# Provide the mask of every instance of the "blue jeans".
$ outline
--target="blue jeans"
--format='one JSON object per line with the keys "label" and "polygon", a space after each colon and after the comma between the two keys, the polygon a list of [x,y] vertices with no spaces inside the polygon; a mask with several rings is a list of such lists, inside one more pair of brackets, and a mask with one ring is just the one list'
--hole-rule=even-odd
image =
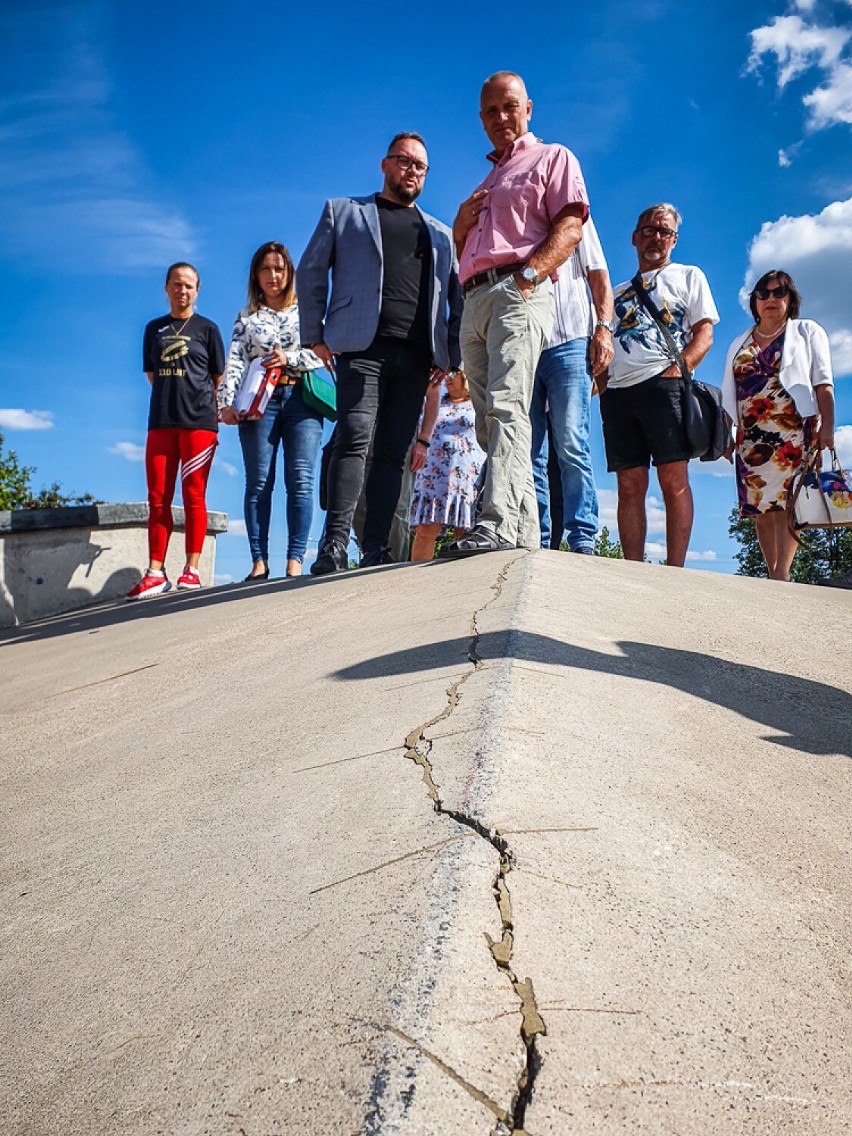
{"label": "blue jeans", "polygon": [[238,426],[246,477],[244,513],[252,560],[268,561],[269,535],[273,493],[276,475],[276,456],[279,445],[283,447],[285,484],[287,499],[288,559],[303,561],[312,519],[315,475],[323,429],[323,418],[304,404],[299,386],[278,385],[273,393],[261,420],[242,423]]}
{"label": "blue jeans", "polygon": [[551,544],[551,523],[547,469],[548,444],[546,412],[548,406],[556,455],[560,469],[564,500],[564,528],[571,551],[593,546],[598,526],[598,505],[589,442],[592,378],[588,363],[588,338],[579,338],[543,351],[537,368],[531,410],[533,471],[541,527],[542,547],[549,548]]}

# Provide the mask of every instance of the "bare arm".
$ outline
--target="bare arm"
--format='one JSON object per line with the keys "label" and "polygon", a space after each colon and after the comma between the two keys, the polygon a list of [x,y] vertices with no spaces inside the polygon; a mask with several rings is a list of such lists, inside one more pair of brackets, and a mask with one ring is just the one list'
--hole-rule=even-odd
{"label": "bare arm", "polygon": [[422,417],[410,463],[410,468],[414,473],[425,465],[428,452],[428,444],[431,438],[440,408],[441,392],[440,384],[430,384],[426,392]]}
{"label": "bare arm", "polygon": [[[693,372],[703,360],[713,343],[713,325],[710,319],[698,321],[692,328],[693,336],[691,341],[681,353],[687,368]],[[674,363],[662,373],[661,377],[680,377],[681,373],[678,365]]]}
{"label": "bare arm", "polygon": [[153,372],[145,372],[150,385],[153,387],[154,379]]}
{"label": "bare arm", "polygon": [[830,384],[820,384],[814,388],[818,406],[820,421],[817,438],[819,449],[834,448],[835,403],[833,388]]}
{"label": "bare arm", "polygon": [[[587,272],[587,279],[592,296],[597,321],[611,322],[614,312],[614,300],[608,271],[601,269],[597,269]],[[606,370],[613,357],[612,333],[598,324],[590,341],[589,355],[592,374],[596,377]]]}
{"label": "bare arm", "polygon": [[527,264],[536,270],[540,278],[549,275],[567,260],[582,237],[582,226],[586,208],[583,204],[578,202],[567,206],[561,210],[554,220],[549,234],[528,259]]}

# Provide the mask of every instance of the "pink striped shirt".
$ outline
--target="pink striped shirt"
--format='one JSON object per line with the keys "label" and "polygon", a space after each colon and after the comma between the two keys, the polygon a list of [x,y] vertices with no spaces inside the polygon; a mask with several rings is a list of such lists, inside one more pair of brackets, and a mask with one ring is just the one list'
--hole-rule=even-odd
{"label": "pink striped shirt", "polygon": [[488,269],[516,262],[523,263],[548,236],[555,217],[567,205],[581,203],[585,206],[583,220],[588,216],[588,198],[579,162],[572,152],[560,144],[545,144],[528,131],[498,155],[495,151],[487,155],[495,167],[477,188],[489,191],[483,209],[466,238],[460,261],[459,277],[462,284],[473,276]]}

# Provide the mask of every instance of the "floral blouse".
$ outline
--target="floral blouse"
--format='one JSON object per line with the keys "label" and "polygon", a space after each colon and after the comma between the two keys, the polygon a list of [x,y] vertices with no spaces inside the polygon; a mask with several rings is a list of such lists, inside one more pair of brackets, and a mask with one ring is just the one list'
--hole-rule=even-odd
{"label": "floral blouse", "polygon": [[237,390],[252,360],[265,355],[275,348],[281,349],[287,357],[287,373],[295,376],[307,370],[316,370],[322,366],[321,360],[310,350],[300,346],[298,305],[294,304],[280,311],[262,305],[254,313],[248,308],[242,309],[236,318],[223,378],[218,391],[218,404],[220,409],[233,404]]}

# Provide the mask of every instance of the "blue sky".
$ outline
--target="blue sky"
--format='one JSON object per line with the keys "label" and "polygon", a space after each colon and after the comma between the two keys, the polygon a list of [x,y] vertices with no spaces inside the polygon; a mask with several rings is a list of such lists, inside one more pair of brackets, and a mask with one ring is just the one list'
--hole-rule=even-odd
{"label": "blue sky", "polygon": [[[283,240],[298,260],[327,197],[379,188],[381,155],[397,129],[417,129],[427,138],[431,167],[420,204],[447,223],[485,171],[488,145],[477,116],[480,82],[498,68],[521,72],[534,103],[532,127],[541,138],[569,145],[581,161],[614,283],[636,271],[630,235],[638,211],[651,202],[671,199],[685,216],[677,258],[703,267],[723,318],[700,376],[718,383],[728,342],[748,324],[739,292],[768,266],[790,270],[804,295],[804,314],[820,320],[831,335],[837,378],[839,449],[852,466],[852,0],[808,0],[684,5],[663,0],[604,0],[599,4],[467,5],[437,0],[427,7],[332,3],[309,9],[283,5],[250,9],[225,2],[136,5],[5,0],[0,15],[4,60],[0,91],[0,297],[6,316],[0,327],[0,431],[24,463],[38,467],[36,485],[50,482],[109,501],[145,499],[143,448],[149,388],[140,367],[144,323],[166,310],[162,271],[171,260],[190,259],[203,277],[198,311],[219,323],[226,341],[244,297],[249,256],[265,240]],[[697,512],[690,565],[729,572],[735,569],[726,521],[736,495],[729,471],[692,463]],[[240,578],[250,565],[241,522],[242,472],[236,432],[224,427],[208,493],[209,506],[230,513],[237,531],[218,542],[217,576]],[[604,522],[614,528],[614,479],[606,473],[597,410],[592,441]],[[649,505],[651,557],[664,555],[661,508],[656,494]],[[273,520],[272,571],[284,571],[283,499]]]}

